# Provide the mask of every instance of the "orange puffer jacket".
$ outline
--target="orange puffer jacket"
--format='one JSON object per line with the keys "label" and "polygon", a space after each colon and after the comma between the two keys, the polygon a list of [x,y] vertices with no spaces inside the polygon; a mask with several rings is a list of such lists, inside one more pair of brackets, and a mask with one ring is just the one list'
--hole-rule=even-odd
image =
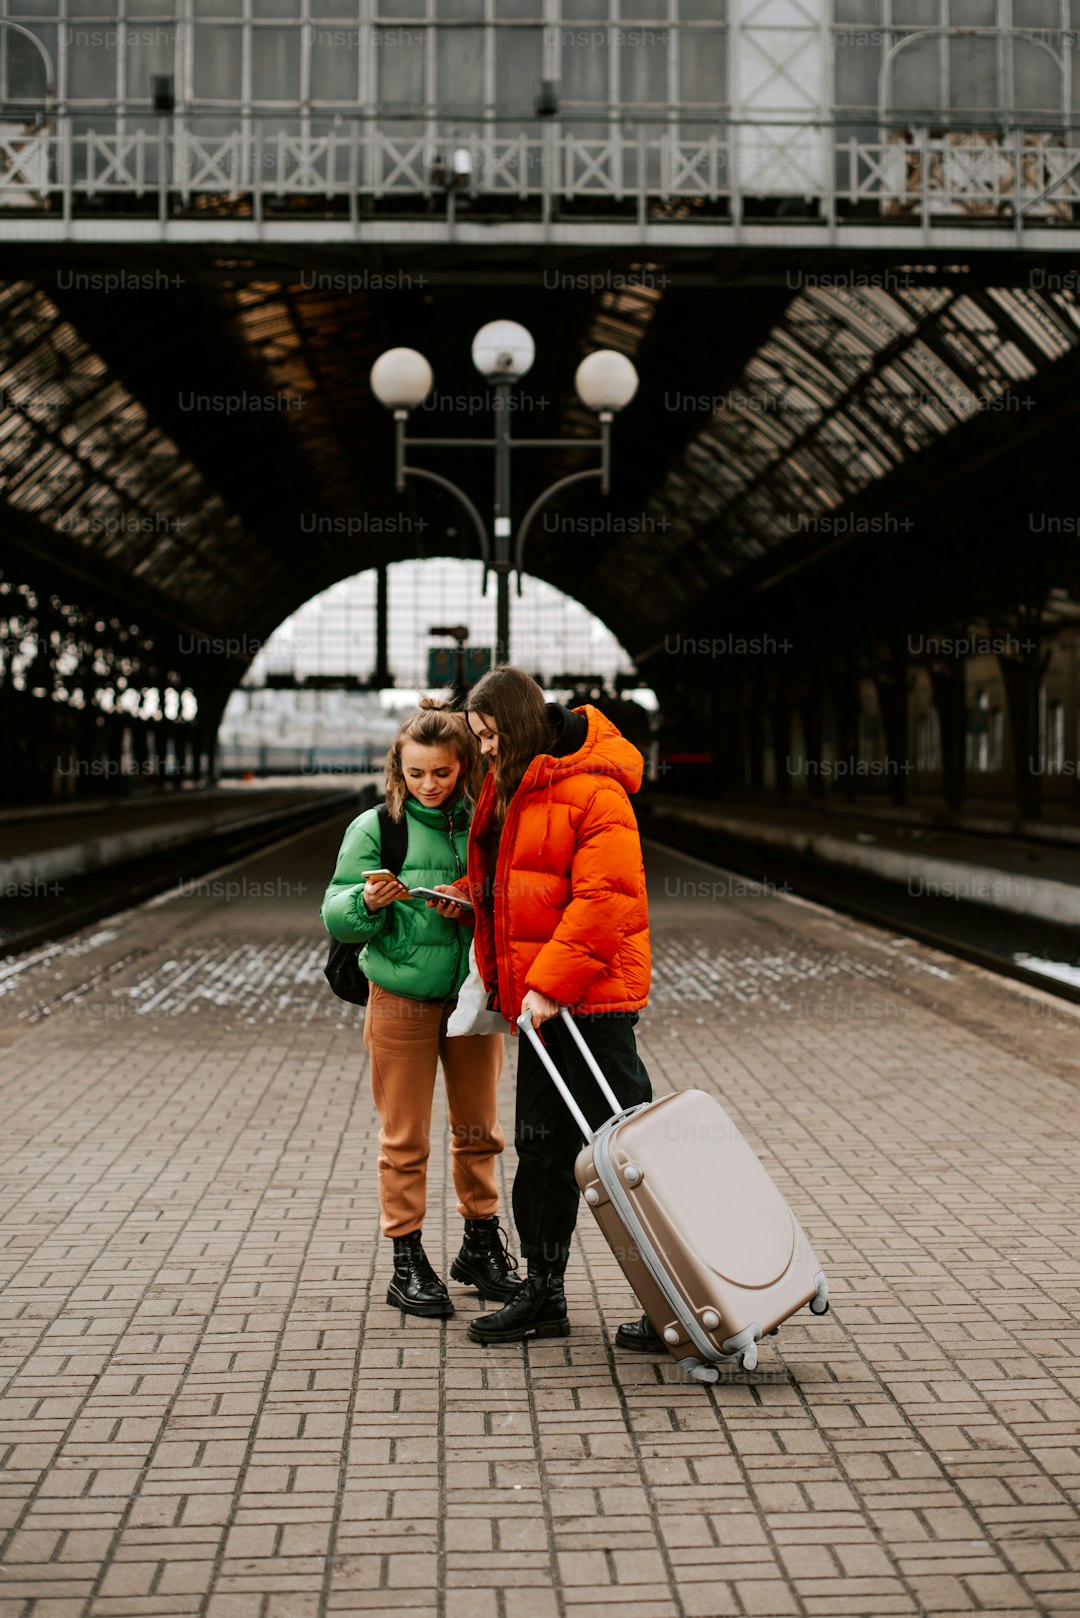
{"label": "orange puffer jacket", "polygon": [[469,831],[467,888],[476,910],[476,962],[487,989],[499,988],[499,1008],[515,1032],[524,994],[531,988],[581,1014],[638,1010],[648,1002],[650,953],[645,875],[639,833],[628,795],[641,787],[643,757],[593,705],[572,710],[556,710],[567,720],[563,736],[578,748],[561,757],[543,753],[532,760],[509,806],[492,883],[489,848],[494,812],[494,780],[488,772]]}

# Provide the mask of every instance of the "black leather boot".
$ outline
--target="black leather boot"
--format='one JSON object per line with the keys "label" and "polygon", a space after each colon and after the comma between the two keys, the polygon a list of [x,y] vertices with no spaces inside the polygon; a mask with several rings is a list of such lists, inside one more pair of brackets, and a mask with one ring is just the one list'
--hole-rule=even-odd
{"label": "black leather boot", "polygon": [[421,1234],[419,1230],[402,1237],[393,1237],[394,1271],[387,1293],[387,1303],[413,1315],[432,1317],[444,1317],[454,1314],[454,1307],[444,1284],[433,1270],[422,1246]]}
{"label": "black leather boot", "polygon": [[561,1337],[570,1333],[562,1273],[540,1269],[536,1270],[530,1265],[528,1276],[518,1287],[509,1301],[495,1313],[475,1318],[469,1325],[468,1336],[471,1341],[485,1346],[514,1343],[532,1338]]}
{"label": "black leather boot", "polygon": [[655,1353],[667,1353],[666,1346],[659,1334],[655,1331],[648,1316],[643,1314],[638,1320],[620,1325],[615,1336],[615,1342],[618,1347],[638,1352]]}
{"label": "black leather boot", "polygon": [[509,1252],[506,1236],[496,1215],[485,1219],[466,1219],[463,1244],[450,1269],[451,1277],[459,1282],[476,1288],[482,1296],[500,1301],[507,1301],[522,1283],[522,1276],[518,1273],[517,1262]]}

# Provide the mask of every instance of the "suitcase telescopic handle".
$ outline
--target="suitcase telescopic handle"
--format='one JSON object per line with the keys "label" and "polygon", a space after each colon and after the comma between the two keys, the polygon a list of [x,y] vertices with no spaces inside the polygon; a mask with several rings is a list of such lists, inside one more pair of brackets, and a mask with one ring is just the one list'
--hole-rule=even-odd
{"label": "suitcase telescopic handle", "polygon": [[[518,1020],[518,1026],[529,1038],[540,1059],[578,1125],[586,1141],[591,1141],[595,1134],[559,1072],[533,1024],[531,1011],[526,1006]],[[561,1006],[560,1015],[564,1021],[610,1107],[613,1115],[625,1111],[606,1079],[567,1008]]]}

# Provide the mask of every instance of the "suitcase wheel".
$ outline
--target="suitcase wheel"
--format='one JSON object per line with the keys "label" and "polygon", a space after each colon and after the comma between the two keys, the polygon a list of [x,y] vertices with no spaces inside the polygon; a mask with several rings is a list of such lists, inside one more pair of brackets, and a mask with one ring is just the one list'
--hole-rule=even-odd
{"label": "suitcase wheel", "polygon": [[758,1363],[758,1355],[756,1341],[747,1346],[740,1355],[740,1366],[745,1371],[751,1371],[755,1369]]}
{"label": "suitcase wheel", "polygon": [[817,1289],[814,1297],[810,1302],[809,1306],[812,1313],[819,1316],[823,1316],[829,1312],[828,1285],[824,1272],[819,1272],[816,1277]]}
{"label": "suitcase wheel", "polygon": [[829,1313],[830,1307],[828,1298],[822,1299],[816,1298],[810,1302],[810,1309],[812,1313],[818,1316],[823,1316]]}

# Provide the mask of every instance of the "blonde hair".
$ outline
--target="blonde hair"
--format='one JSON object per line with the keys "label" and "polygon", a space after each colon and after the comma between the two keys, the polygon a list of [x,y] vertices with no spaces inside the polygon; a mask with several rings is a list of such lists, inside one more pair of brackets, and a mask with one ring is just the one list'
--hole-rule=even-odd
{"label": "blonde hair", "polygon": [[481,779],[481,762],[478,744],[464,716],[443,699],[422,697],[419,708],[403,721],[385,759],[385,796],[392,820],[398,822],[402,819],[409,790],[404,778],[401,762],[401,748],[405,742],[412,741],[424,746],[449,746],[463,766],[457,789],[469,803],[475,803]]}

